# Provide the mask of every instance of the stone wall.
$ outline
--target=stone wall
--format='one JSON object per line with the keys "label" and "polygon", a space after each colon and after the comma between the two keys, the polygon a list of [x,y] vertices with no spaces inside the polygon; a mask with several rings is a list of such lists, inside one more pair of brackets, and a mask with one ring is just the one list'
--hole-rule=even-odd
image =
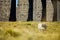
{"label": "stone wall", "polygon": [[54,10],[53,5],[51,1],[52,0],[46,0],[46,21],[53,21],[53,16]]}
{"label": "stone wall", "polygon": [[[46,21],[53,21],[53,18],[55,20],[54,18],[56,18],[55,16],[56,16],[56,14],[57,14],[57,20],[60,21],[60,1],[57,1],[57,0],[46,0]],[[20,0],[18,1],[18,7],[16,8],[16,19],[17,21],[27,21],[28,18],[28,12],[29,12],[29,0]],[[10,16],[10,9],[11,9],[11,0],[0,0],[0,21],[9,21],[9,16]],[[33,21],[41,21],[42,20],[42,10],[44,9],[42,8],[42,3],[41,0],[33,0]],[[56,12],[57,12],[57,13]]]}
{"label": "stone wall", "polygon": [[18,10],[16,14],[17,21],[27,21],[28,16],[28,12],[29,4],[28,0],[19,0],[18,9],[16,10]]}
{"label": "stone wall", "polygon": [[[17,10],[19,11],[15,14],[17,14],[17,21],[27,21],[28,15],[28,10],[29,12],[28,8],[29,10],[29,5],[28,0],[19,0],[19,5]],[[41,21],[42,19],[42,4],[41,0],[33,0],[33,21]],[[51,0],[46,0],[46,21],[53,21],[54,13],[55,12],[54,3],[53,4]],[[57,0],[55,0],[55,1],[56,1]],[[25,4],[26,4],[26,5],[25,6]],[[56,7],[56,4],[55,5]],[[25,11],[25,9],[26,9],[26,10]]]}
{"label": "stone wall", "polygon": [[11,0],[0,0],[0,21],[9,21],[10,10],[11,6]]}
{"label": "stone wall", "polygon": [[41,0],[34,0],[33,3],[33,21],[41,21],[42,17],[42,5]]}

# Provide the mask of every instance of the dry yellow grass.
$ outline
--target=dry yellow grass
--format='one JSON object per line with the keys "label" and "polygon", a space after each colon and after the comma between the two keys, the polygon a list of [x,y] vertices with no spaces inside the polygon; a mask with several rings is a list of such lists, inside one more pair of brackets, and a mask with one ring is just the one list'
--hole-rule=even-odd
{"label": "dry yellow grass", "polygon": [[[41,23],[39,22],[0,22],[0,40],[60,40],[60,22],[46,22],[47,26],[47,27],[46,31],[39,31],[37,27],[38,23]],[[43,23],[43,22],[42,21],[42,23]]]}

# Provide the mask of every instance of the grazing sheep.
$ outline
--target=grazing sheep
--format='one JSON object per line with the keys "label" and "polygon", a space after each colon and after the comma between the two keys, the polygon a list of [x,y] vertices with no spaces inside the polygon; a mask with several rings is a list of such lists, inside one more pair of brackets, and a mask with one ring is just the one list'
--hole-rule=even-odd
{"label": "grazing sheep", "polygon": [[41,30],[44,31],[46,30],[47,25],[44,23],[40,23],[38,24],[38,28],[41,32]]}

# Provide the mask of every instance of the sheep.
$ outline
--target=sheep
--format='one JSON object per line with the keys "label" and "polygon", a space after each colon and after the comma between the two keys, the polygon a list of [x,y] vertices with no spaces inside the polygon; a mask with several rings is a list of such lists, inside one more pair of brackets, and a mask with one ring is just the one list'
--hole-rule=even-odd
{"label": "sheep", "polygon": [[45,31],[47,27],[48,26],[44,23],[39,23],[38,26],[38,30],[39,30],[42,31],[40,30]]}

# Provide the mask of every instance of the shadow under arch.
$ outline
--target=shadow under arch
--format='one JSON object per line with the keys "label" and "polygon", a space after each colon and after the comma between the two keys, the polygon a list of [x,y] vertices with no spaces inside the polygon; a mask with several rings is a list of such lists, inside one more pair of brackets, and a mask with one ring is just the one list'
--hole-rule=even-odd
{"label": "shadow under arch", "polygon": [[27,21],[33,21],[33,0],[28,0],[29,4],[29,6],[28,17]]}
{"label": "shadow under arch", "polygon": [[54,10],[53,17],[53,21],[57,21],[57,1],[59,0],[51,0],[51,1],[53,5]]}
{"label": "shadow under arch", "polygon": [[41,0],[42,6],[42,20],[40,21],[46,21],[46,0]]}
{"label": "shadow under arch", "polygon": [[11,7],[10,14],[9,21],[16,21],[16,0],[11,0]]}

